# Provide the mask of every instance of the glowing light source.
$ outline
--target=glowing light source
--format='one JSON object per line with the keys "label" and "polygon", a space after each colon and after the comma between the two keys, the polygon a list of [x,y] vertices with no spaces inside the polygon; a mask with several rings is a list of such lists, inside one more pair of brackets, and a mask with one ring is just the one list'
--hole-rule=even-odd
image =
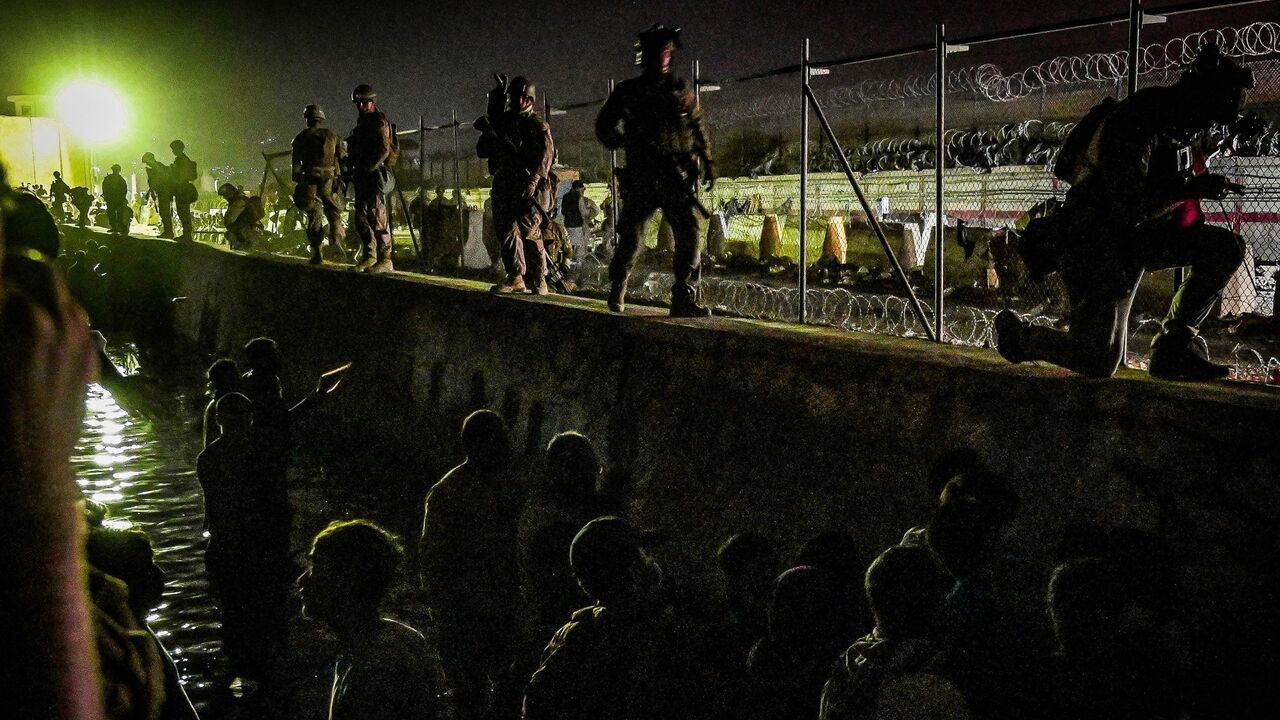
{"label": "glowing light source", "polygon": [[124,129],[127,117],[123,102],[118,93],[108,86],[96,80],[77,80],[64,86],[56,96],[57,116],[77,138],[90,143],[106,142],[116,139]]}

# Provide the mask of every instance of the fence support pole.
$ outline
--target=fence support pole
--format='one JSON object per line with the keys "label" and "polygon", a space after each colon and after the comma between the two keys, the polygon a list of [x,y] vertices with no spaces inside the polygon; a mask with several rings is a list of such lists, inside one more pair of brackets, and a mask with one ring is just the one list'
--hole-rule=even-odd
{"label": "fence support pole", "polygon": [[913,313],[923,328],[928,339],[936,340],[933,326],[925,314],[900,262],[893,251],[875,214],[867,199],[847,158],[821,106],[811,88],[806,85],[804,89],[807,100],[811,104],[823,131],[831,145],[834,152],[877,238],[906,294]]}
{"label": "fence support pole", "polygon": [[947,44],[944,23],[938,23],[936,30],[936,75],[935,190],[935,276],[934,309],[934,339],[940,343],[945,342],[945,234],[945,171],[947,152],[944,138],[945,130],[945,109]]}
{"label": "fence support pole", "polygon": [[809,91],[810,74],[809,70],[810,48],[810,40],[806,37],[803,42],[801,69],[802,82],[801,95],[801,139],[799,241],[799,312],[798,322],[804,325],[807,321],[807,277],[808,257],[807,248],[808,226],[808,195],[807,190],[809,170],[809,108],[807,98]]}
{"label": "fence support pole", "polygon": [[1129,59],[1127,71],[1127,85],[1126,92],[1128,96],[1135,93],[1138,87],[1141,28],[1143,23],[1143,12],[1141,0],[1130,0],[1130,9],[1128,43],[1128,51]]}
{"label": "fence support pole", "polygon": [[455,187],[458,197],[458,205],[457,209],[459,221],[460,242],[459,255],[460,266],[464,263],[465,257],[466,234],[465,223],[465,201],[461,193],[460,174],[460,155],[458,131],[459,125],[456,108],[452,113],[452,127],[454,151],[454,173]]}
{"label": "fence support pole", "polygon": [[[617,173],[617,150],[610,150],[610,193],[611,247],[615,253],[618,245],[618,220],[620,199],[618,194]],[[612,96],[615,86],[614,78],[608,81],[608,97]]]}

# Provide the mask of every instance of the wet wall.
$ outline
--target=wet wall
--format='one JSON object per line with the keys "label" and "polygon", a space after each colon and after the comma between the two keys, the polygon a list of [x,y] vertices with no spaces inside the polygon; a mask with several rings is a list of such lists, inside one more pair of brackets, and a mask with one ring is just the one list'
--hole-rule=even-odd
{"label": "wet wall", "polygon": [[[1259,386],[1169,384],[1129,371],[1110,381],[1086,380],[1051,368],[1006,365],[991,351],[936,346],[920,341],[728,319],[672,321],[645,307],[612,316],[599,301],[570,298],[495,297],[480,283],[402,275],[374,277],[287,259],[244,255],[204,245],[98,235],[113,251],[112,321],[175,328],[174,342],[229,355],[255,334],[275,336],[289,365],[287,384],[301,392],[321,370],[349,361],[356,363],[339,395],[312,418],[298,439],[326,453],[319,472],[334,494],[355,494],[403,514],[400,526],[410,533],[428,485],[460,458],[456,437],[461,418],[474,407],[491,407],[506,415],[522,448],[537,449],[559,430],[580,429],[596,442],[618,477],[629,477],[628,508],[640,521],[672,537],[664,552],[687,577],[709,577],[717,543],[732,532],[754,530],[771,535],[790,555],[809,534],[828,529],[849,529],[869,556],[928,519],[934,500],[925,478],[943,452],[968,446],[1012,482],[1024,505],[1012,531],[1022,554],[1044,562],[1066,527],[1078,522],[1142,528],[1163,535],[1188,559],[1195,582],[1221,612],[1238,584],[1251,582],[1253,566],[1276,547],[1271,520],[1280,510],[1275,438],[1280,426],[1280,395]],[[84,239],[70,231],[72,250]]]}

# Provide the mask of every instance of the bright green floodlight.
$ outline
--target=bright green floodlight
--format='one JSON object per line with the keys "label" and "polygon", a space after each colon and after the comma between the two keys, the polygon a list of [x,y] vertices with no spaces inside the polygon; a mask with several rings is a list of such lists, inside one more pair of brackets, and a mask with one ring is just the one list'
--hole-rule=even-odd
{"label": "bright green floodlight", "polygon": [[124,105],[118,93],[110,87],[96,80],[78,80],[65,85],[56,96],[56,108],[58,117],[74,136],[88,143],[101,143],[115,140],[124,131],[126,116]]}

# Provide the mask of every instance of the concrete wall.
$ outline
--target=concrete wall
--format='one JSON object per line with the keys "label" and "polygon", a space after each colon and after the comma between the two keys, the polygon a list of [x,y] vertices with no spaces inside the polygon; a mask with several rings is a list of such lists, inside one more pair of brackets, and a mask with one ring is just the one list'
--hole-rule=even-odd
{"label": "concrete wall", "polygon": [[[1028,557],[1043,559],[1065,525],[1085,521],[1141,527],[1159,532],[1187,554],[1199,579],[1212,578],[1205,597],[1231,597],[1229,588],[1250,578],[1252,564],[1277,546],[1271,518],[1280,511],[1275,435],[1280,426],[1280,395],[1268,388],[1158,383],[1132,372],[1110,381],[1087,381],[1053,369],[1005,365],[991,351],[942,348],[916,341],[735,320],[671,321],[643,308],[615,317],[594,300],[493,297],[478,283],[411,277],[380,277],[163,241],[98,237],[112,245],[117,287],[117,317],[162,317],[166,298],[184,296],[172,309],[179,335],[213,352],[228,353],[256,334],[278,338],[299,389],[327,367],[354,360],[349,383],[305,437],[330,450],[337,466],[356,445],[376,454],[332,475],[373,495],[393,495],[413,517],[430,482],[457,459],[458,421],[481,404],[504,411],[528,447],[543,445],[555,431],[578,428],[596,441],[612,466],[629,468],[635,481],[631,508],[644,523],[671,532],[681,572],[710,573],[714,545],[731,532],[753,528],[778,538],[790,554],[808,534],[827,528],[851,529],[868,555],[896,541],[905,529],[927,521],[933,501],[923,479],[940,453],[963,445],[974,448],[1021,493],[1025,508],[1015,530]],[[400,486],[390,477],[393,467],[409,478]]]}

